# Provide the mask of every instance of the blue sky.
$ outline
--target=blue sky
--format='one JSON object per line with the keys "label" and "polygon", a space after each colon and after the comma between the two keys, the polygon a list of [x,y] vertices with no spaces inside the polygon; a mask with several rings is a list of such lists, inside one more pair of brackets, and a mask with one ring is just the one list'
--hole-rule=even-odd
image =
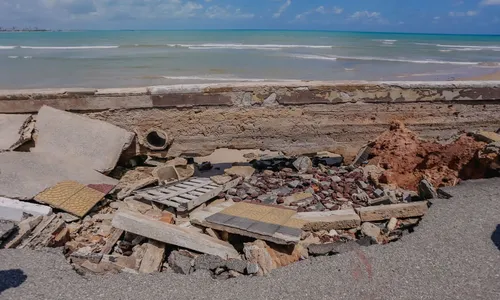
{"label": "blue sky", "polygon": [[36,26],[55,29],[236,29],[303,29],[369,31],[451,33],[477,33],[500,34],[500,0],[306,0],[0,0],[0,26]]}

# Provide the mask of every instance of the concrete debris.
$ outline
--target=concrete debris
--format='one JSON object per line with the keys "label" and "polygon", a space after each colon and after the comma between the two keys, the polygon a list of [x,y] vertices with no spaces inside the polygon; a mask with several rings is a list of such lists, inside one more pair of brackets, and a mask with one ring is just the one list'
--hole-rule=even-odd
{"label": "concrete debris", "polygon": [[221,211],[206,217],[203,223],[214,229],[265,240],[279,244],[291,244],[299,242],[302,231],[302,222],[293,219],[293,216],[297,213],[293,210],[276,207],[257,204],[239,202],[241,203],[235,203]]}
{"label": "concrete debris", "polygon": [[0,245],[3,241],[3,240],[7,238],[16,227],[14,223],[10,221],[8,221],[0,220]]}
{"label": "concrete debris", "polygon": [[[144,135],[138,134],[139,143],[158,155],[150,168],[145,157],[124,157],[117,167],[115,161],[134,135],[106,123],[101,132],[96,129],[101,122],[45,107],[41,111],[41,143],[37,144],[35,153],[0,152],[0,191],[6,198],[0,198],[0,219],[12,220],[17,223],[0,221],[0,247],[9,248],[40,249],[46,247],[63,247],[66,258],[79,272],[99,274],[126,272],[133,274],[171,271],[182,274],[222,280],[247,275],[266,275],[278,268],[315,256],[333,255],[355,250],[359,247],[393,242],[414,228],[428,210],[428,203],[421,200],[434,198],[433,177],[421,183],[420,195],[398,186],[390,175],[398,173],[404,163],[392,165],[386,159],[398,159],[382,151],[383,145],[396,142],[385,135],[363,148],[353,165],[344,166],[342,156],[329,152],[319,152],[306,156],[288,157],[272,152],[231,150],[236,159],[218,150],[206,158],[194,158],[170,157],[166,153],[173,138],[154,128]],[[491,161],[498,156],[489,144],[476,157]],[[65,144],[60,141],[71,133],[63,127],[58,134],[59,128],[69,122],[68,129],[75,131]],[[42,202],[51,206],[21,202],[16,199]],[[407,149],[398,142],[394,149]],[[52,116],[61,124],[55,124],[48,118]],[[110,178],[96,171],[109,172]],[[111,135],[111,145],[104,145]],[[63,158],[48,153],[53,150]],[[404,141],[417,141],[410,137]]]}
{"label": "concrete debris", "polygon": [[479,131],[473,134],[476,139],[476,140],[488,143],[500,142],[500,134],[493,132],[483,131]]}
{"label": "concrete debris", "polygon": [[222,185],[227,183],[232,180],[232,176],[218,175],[216,176],[212,176],[210,179],[215,183],[219,185]]}
{"label": "concrete debris", "polygon": [[420,198],[425,200],[434,199],[438,198],[438,194],[436,190],[432,184],[428,181],[424,179],[425,180],[420,181],[418,188],[418,191]]}
{"label": "concrete debris", "polygon": [[232,176],[236,176],[240,177],[247,178],[253,175],[255,171],[256,170],[252,167],[250,166],[235,166],[225,170],[225,173]]}
{"label": "concrete debris", "polygon": [[9,151],[14,150],[32,138],[32,132],[34,128],[34,124],[33,119],[31,115],[20,115],[0,114],[0,152]]}
{"label": "concrete debris", "polygon": [[174,272],[181,274],[188,275],[193,271],[192,262],[193,258],[186,255],[179,251],[174,251],[169,255],[168,259],[168,263]]}
{"label": "concrete debris", "polygon": [[206,235],[194,233],[181,227],[150,219],[138,213],[122,211],[124,212],[118,212],[113,220],[112,225],[117,228],[169,244],[176,245],[204,253],[217,255],[223,258],[234,258],[239,256],[238,252],[229,244],[212,238]]}
{"label": "concrete debris", "polygon": [[55,109],[44,105],[39,111],[37,117],[36,128],[38,133],[36,145],[32,152],[43,153],[48,153],[54,156],[68,160],[76,161],[90,169],[105,173],[112,171],[115,167],[122,152],[130,146],[134,137],[134,134],[111,124],[101,121],[88,118],[84,116]]}
{"label": "concrete debris", "polygon": [[312,160],[308,157],[303,156],[298,158],[293,162],[293,166],[300,172],[298,173],[305,173],[310,169],[312,168]]}
{"label": "concrete debris", "polygon": [[46,216],[52,214],[52,208],[48,206],[41,205],[29,203],[11,199],[0,197],[0,220],[14,221],[18,222],[23,220],[25,214],[29,215],[38,216]]}
{"label": "concrete debris", "polygon": [[146,250],[143,257],[139,268],[139,272],[144,273],[151,273],[160,271],[160,269],[163,263],[165,253],[165,249],[166,245],[160,242],[155,241],[151,240],[145,244]]}
{"label": "concrete debris", "polygon": [[2,167],[0,174],[0,196],[13,199],[24,200],[31,200],[38,194],[62,181],[70,180],[78,182],[82,184],[101,184],[116,185],[119,181],[101,174],[84,165],[69,161],[62,160],[52,153],[35,153],[13,152],[0,153],[0,164]]}
{"label": "concrete debris", "polygon": [[157,180],[159,185],[163,185],[179,181],[181,177],[178,172],[175,166],[169,165],[162,165],[155,168],[152,173],[153,175]]}
{"label": "concrete debris", "polygon": [[303,229],[309,231],[317,231],[324,230],[329,231],[333,229],[346,229],[357,228],[360,224],[361,220],[357,213],[352,209],[348,209],[344,210],[331,211],[319,212],[306,212],[298,213],[292,218],[299,220],[304,221]]}
{"label": "concrete debris", "polygon": [[360,208],[356,210],[359,214],[362,222],[373,221],[378,221],[389,220],[392,218],[408,218],[419,217],[425,215],[428,209],[428,202],[425,201],[417,202],[388,205],[367,207]]}

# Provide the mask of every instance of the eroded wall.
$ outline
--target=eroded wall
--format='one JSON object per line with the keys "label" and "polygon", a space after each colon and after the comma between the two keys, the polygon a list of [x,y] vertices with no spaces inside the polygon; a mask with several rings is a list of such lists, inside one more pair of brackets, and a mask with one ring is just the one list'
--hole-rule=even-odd
{"label": "eroded wall", "polygon": [[445,141],[461,132],[480,129],[495,130],[500,127],[500,82],[446,82],[442,83],[402,82],[383,83],[361,82],[346,83],[308,82],[289,83],[254,83],[168,86],[143,88],[94,90],[90,89],[6,91],[0,91],[0,113],[34,113],[43,105],[84,113],[93,118],[104,120],[127,129],[142,133],[153,127],[165,130],[173,142],[168,152],[162,155],[198,154],[205,155],[220,147],[280,150],[289,153],[303,153],[326,150],[352,156],[359,147],[385,130],[392,120],[401,120],[423,137]]}

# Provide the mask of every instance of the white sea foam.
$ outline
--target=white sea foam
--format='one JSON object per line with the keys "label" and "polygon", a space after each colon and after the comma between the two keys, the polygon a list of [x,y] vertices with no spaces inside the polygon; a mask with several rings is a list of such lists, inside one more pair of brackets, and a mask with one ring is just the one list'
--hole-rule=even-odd
{"label": "white sea foam", "polygon": [[5,50],[14,49],[17,47],[15,46],[0,46],[0,50]]}
{"label": "white sea foam", "polygon": [[119,48],[119,46],[20,46],[20,48],[25,49],[47,50],[74,50],[93,49],[112,49]]}
{"label": "white sea foam", "polygon": [[[331,61],[340,60],[355,60],[366,61],[399,62],[404,63],[427,64],[440,64],[463,65],[475,65],[482,66],[485,64],[482,62],[476,62],[456,61],[434,60],[430,59],[426,60],[419,60],[399,58],[370,57],[368,56],[364,57],[362,56],[358,57],[344,56],[328,56],[310,55],[306,55],[296,54],[294,55],[287,55],[296,58],[304,59],[323,60],[333,60]],[[498,63],[489,63],[489,65],[499,65]]]}
{"label": "white sea foam", "polygon": [[18,56],[8,56],[8,58],[12,59],[16,59],[20,57]]}
{"label": "white sea foam", "polygon": [[381,43],[387,45],[392,45],[399,40],[383,39],[375,39],[371,41],[383,42]]}
{"label": "white sea foam", "polygon": [[287,56],[295,58],[305,59],[318,60],[323,60],[336,61],[337,59],[336,57],[326,56],[315,55],[303,54],[289,54],[291,55],[287,55]]}
{"label": "white sea foam", "polygon": [[491,50],[496,51],[500,51],[500,45],[465,45],[443,44],[421,43],[413,43],[417,45],[433,46],[441,48],[449,48],[446,50],[461,51],[487,51]]}
{"label": "white sea foam", "polygon": [[205,76],[201,75],[203,76],[162,76],[163,78],[172,80],[187,81],[229,81],[227,82],[233,81],[254,82],[277,81],[293,81],[295,80],[285,79],[269,79],[255,78],[251,78],[227,77],[219,77]]}
{"label": "white sea foam", "polygon": [[229,44],[207,43],[205,44],[167,44],[166,46],[170,47],[185,48],[191,48],[198,49],[202,48],[207,49],[238,49],[236,50],[245,49],[272,50],[280,49],[293,48],[300,48],[323,49],[329,49],[334,46],[322,45],[310,45],[288,44],[243,44],[235,43]]}
{"label": "white sea foam", "polygon": [[357,57],[341,56],[337,56],[337,59],[342,60],[353,60],[372,61],[376,61],[399,62],[405,63],[426,64],[441,64],[464,65],[478,65],[481,63],[479,62],[468,62],[454,61],[434,60],[430,59],[426,60],[419,60],[405,59],[401,58],[399,59],[395,58],[371,57]]}

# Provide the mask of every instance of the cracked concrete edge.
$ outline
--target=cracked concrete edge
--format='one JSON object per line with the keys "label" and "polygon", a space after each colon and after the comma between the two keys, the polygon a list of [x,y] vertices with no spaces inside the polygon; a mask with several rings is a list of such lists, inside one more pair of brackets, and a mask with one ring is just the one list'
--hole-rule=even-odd
{"label": "cracked concrete edge", "polygon": [[240,107],[259,106],[358,103],[426,102],[473,101],[488,101],[496,103],[500,100],[500,81],[417,82],[379,82],[357,81],[334,82],[318,81],[296,81],[292,82],[281,82],[205,84],[188,84],[134,88],[88,89],[0,90],[0,113],[35,113],[43,104],[61,109],[77,111],[98,111],[112,109],[156,108],[175,108],[205,106],[225,106]]}

